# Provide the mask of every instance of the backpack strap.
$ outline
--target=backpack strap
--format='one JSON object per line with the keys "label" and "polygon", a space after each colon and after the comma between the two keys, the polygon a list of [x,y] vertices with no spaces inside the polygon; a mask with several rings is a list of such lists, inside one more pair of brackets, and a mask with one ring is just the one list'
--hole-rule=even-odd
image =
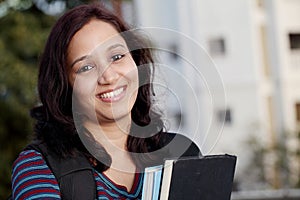
{"label": "backpack strap", "polygon": [[65,158],[61,158],[56,155],[48,149],[45,143],[37,142],[33,142],[26,147],[25,150],[36,150],[42,154],[47,164],[56,178],[59,184],[62,199],[67,200],[80,200],[84,199],[88,200],[92,200],[96,199],[96,185],[93,173],[93,169],[85,156],[81,152],[77,152],[74,156]]}
{"label": "backpack strap", "polygon": [[181,134],[165,132],[163,137],[160,142],[161,144],[161,146],[167,146],[167,148],[168,154],[170,158],[175,158],[184,157],[197,156],[201,157],[203,155],[202,154],[199,148],[192,140],[185,136]]}

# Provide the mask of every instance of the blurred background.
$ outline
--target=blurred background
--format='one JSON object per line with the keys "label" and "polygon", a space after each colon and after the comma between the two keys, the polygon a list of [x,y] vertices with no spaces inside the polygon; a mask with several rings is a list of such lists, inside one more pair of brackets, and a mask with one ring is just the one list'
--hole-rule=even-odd
{"label": "blurred background", "polygon": [[[162,70],[162,74],[167,75],[165,83],[173,89],[166,93],[165,110],[170,129],[191,136],[200,147],[204,154],[230,153],[238,156],[232,199],[300,199],[300,54],[300,0],[129,0],[101,0],[104,4],[118,15],[124,18],[126,22],[134,27],[150,27],[150,37],[160,50],[159,63],[164,66],[168,66],[168,70]],[[31,139],[33,122],[29,116],[29,109],[38,103],[36,85],[38,60],[51,27],[59,16],[67,10],[79,4],[96,1],[62,0],[0,0],[0,199],[5,199],[10,193],[10,185],[11,165],[18,154]]]}

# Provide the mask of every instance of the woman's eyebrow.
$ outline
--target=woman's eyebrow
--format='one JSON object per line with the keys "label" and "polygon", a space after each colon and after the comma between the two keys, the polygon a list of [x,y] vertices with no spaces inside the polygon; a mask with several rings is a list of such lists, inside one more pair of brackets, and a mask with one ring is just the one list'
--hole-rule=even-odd
{"label": "woman's eyebrow", "polygon": [[78,58],[72,63],[70,67],[72,68],[76,63],[81,61],[87,58],[89,56],[85,55],[83,56]]}
{"label": "woman's eyebrow", "polygon": [[114,44],[108,47],[107,50],[108,51],[109,51],[116,48],[121,47],[126,49],[126,46],[124,44],[118,43],[116,44]]}
{"label": "woman's eyebrow", "polygon": [[[126,46],[124,44],[118,43],[116,44],[114,44],[108,47],[107,50],[108,51],[112,50],[116,48],[121,47],[125,49],[126,49]],[[70,66],[72,68],[76,63],[81,61],[87,58],[88,56],[89,55],[86,55],[82,56],[76,59]]]}

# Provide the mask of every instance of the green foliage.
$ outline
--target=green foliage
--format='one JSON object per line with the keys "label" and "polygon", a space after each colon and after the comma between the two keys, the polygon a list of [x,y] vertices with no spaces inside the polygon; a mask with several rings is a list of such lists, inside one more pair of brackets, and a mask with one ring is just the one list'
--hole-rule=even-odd
{"label": "green foliage", "polygon": [[[54,23],[56,17],[47,15],[49,8],[58,1],[66,3],[63,8],[68,9],[80,4],[96,1],[94,0],[43,0],[38,1],[28,0],[0,0],[0,164],[0,199],[5,199],[11,192],[11,167],[15,159],[32,135],[33,129],[33,122],[29,115],[29,110],[38,103],[36,84],[37,78],[37,64],[38,58],[42,50],[51,27]],[[109,0],[101,0],[106,3]]]}
{"label": "green foliage", "polygon": [[39,55],[42,51],[45,41],[51,27],[54,22],[54,18],[46,15],[41,12],[30,10],[25,11],[11,10],[4,17],[0,18],[0,25],[1,29],[0,34],[0,107],[0,171],[0,199],[5,199],[10,192],[10,187],[11,166],[15,158],[25,145],[32,134],[32,126],[33,122],[29,116],[29,109],[36,105],[38,101],[36,89],[37,69],[37,63]]}
{"label": "green foliage", "polygon": [[[261,142],[261,140],[255,137],[251,137],[248,142],[249,148],[252,154],[250,158],[251,161],[246,171],[246,172],[250,174],[253,182],[255,182],[255,185],[259,185],[265,187],[265,189],[294,188],[300,188],[300,170],[292,166],[290,161],[299,162],[300,158],[300,130],[296,133],[292,132],[285,132],[280,134],[281,137],[279,137],[272,144],[265,144]],[[293,146],[288,145],[289,141],[298,144]],[[266,173],[270,174],[268,179]]]}

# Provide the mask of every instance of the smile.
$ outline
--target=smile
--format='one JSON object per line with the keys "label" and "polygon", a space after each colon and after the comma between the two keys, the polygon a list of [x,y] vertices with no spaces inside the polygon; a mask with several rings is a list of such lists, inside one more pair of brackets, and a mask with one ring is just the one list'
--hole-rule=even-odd
{"label": "smile", "polygon": [[124,97],[124,93],[126,89],[126,86],[122,86],[124,87],[121,87],[117,89],[107,92],[103,92],[103,93],[97,95],[97,97],[104,101],[108,102],[115,101],[116,101],[122,98],[123,95]]}

